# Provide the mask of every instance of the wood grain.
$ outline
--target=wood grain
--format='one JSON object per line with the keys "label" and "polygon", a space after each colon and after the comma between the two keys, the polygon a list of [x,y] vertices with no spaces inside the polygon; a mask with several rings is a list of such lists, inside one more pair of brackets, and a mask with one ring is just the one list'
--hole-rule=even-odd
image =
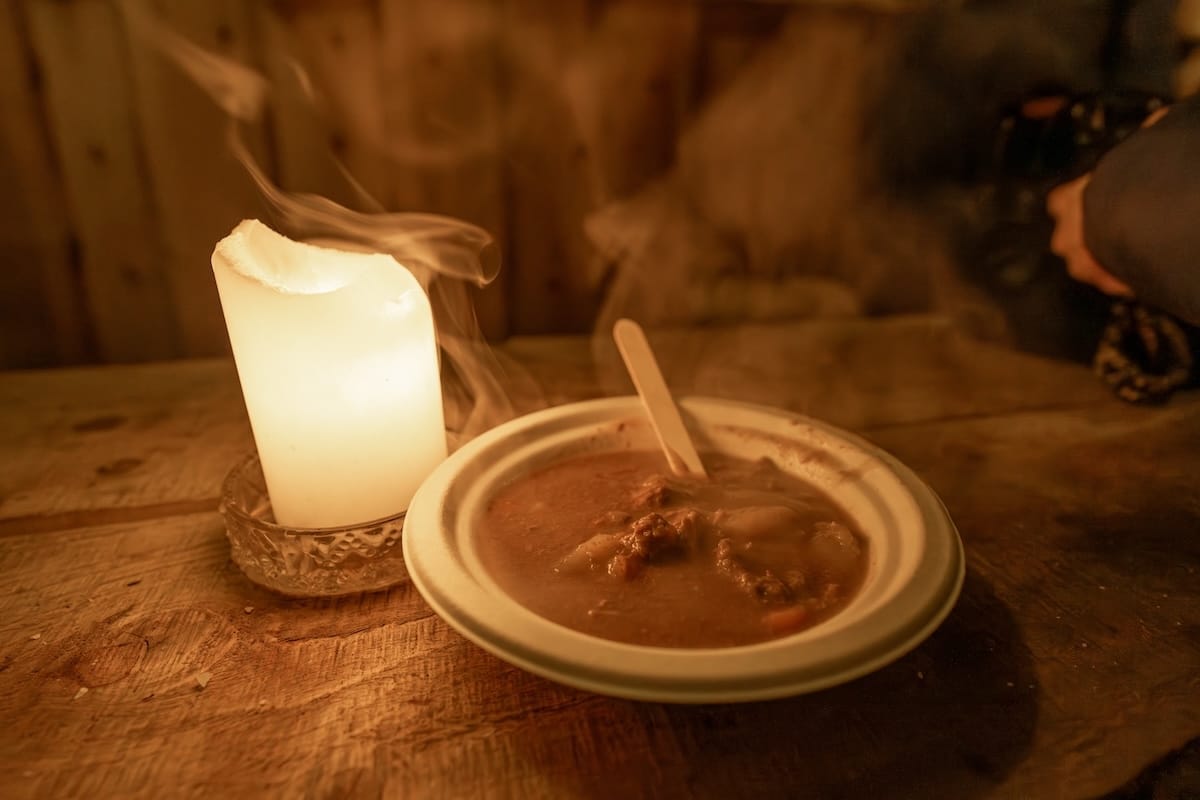
{"label": "wood grain", "polygon": [[[225,327],[210,264],[213,246],[243,219],[262,216],[263,206],[248,175],[231,153],[227,144],[228,118],[193,81],[149,42],[130,36],[132,83],[149,179],[164,247],[164,259],[157,269],[164,275],[179,341],[174,355],[194,357],[229,353]],[[173,2],[158,12],[140,0],[137,7],[146,15],[160,14],[165,25],[196,44],[219,55],[244,62],[252,56],[256,46],[247,8],[243,2]],[[252,148],[262,150],[256,131],[249,133]]]}
{"label": "wood grain", "polygon": [[357,207],[362,201],[339,170],[334,155],[335,147],[340,152],[350,146],[346,132],[340,129],[338,120],[331,119],[327,103],[313,94],[324,87],[311,82],[323,78],[312,48],[307,45],[304,11],[289,4],[256,4],[254,8],[254,21],[259,34],[261,67],[271,86],[267,101],[270,112],[269,150],[276,178],[282,188],[289,191],[317,193],[348,207]]}
{"label": "wood grain", "polygon": [[133,365],[115,369],[95,368],[61,372],[32,371],[3,373],[0,388],[0,535],[15,526],[33,525],[38,518],[59,518],[66,528],[88,523],[80,512],[135,508],[166,503],[206,503],[214,509],[222,479],[241,454],[252,451],[249,427],[231,360],[197,360],[172,366],[170,379],[163,380],[161,366]]}
{"label": "wood grain", "polygon": [[95,326],[98,354],[106,361],[132,361],[164,358],[178,353],[178,337],[162,263],[165,254],[158,228],[158,218],[150,191],[131,83],[128,45],[115,6],[101,0],[83,0],[67,3],[25,2],[32,41],[44,74],[46,107],[57,160],[60,165],[70,219],[76,233],[89,314]]}
{"label": "wood grain", "polygon": [[525,0],[504,0],[505,86],[509,231],[509,262],[514,281],[511,329],[513,333],[580,332],[590,330],[602,295],[600,259],[584,232],[587,219],[609,202],[628,194],[662,174],[671,162],[691,97],[697,11],[689,2],[560,2],[549,15],[542,4]]}
{"label": "wood grain", "polygon": [[290,1],[274,4],[259,17],[268,31],[263,41],[273,46],[263,59],[273,83],[281,88],[273,109],[275,116],[273,132],[279,174],[286,189],[323,194],[357,210],[374,211],[389,207],[391,196],[389,170],[381,152],[385,140],[385,122],[381,103],[380,40],[375,4],[364,0],[342,3]]}
{"label": "wood grain", "polygon": [[869,435],[920,472],[950,508],[968,551],[970,568],[993,584],[999,598],[1020,623],[1020,642],[1030,655],[1030,681],[1011,688],[1037,695],[1037,743],[1007,783],[1014,796],[1036,796],[1057,785],[1073,796],[1100,796],[1139,768],[1200,734],[1200,636],[1200,599],[1194,589],[1200,570],[1200,507],[1196,502],[1194,471],[1200,438],[1200,407],[1194,397],[1160,410],[1134,409],[1109,403],[1083,412],[1031,412],[994,420],[967,420],[878,431]]}
{"label": "wood grain", "polygon": [[[1135,408],[1088,389],[1094,381],[1086,369],[1003,354],[954,337],[929,318],[898,322],[783,326],[707,333],[701,352],[725,354],[752,344],[763,354],[722,366],[728,396],[779,397],[793,408],[838,409],[856,386],[860,400],[843,414],[855,428],[905,461],[939,492],[960,529],[968,557],[968,577],[958,606],[931,638],[891,665],[842,687],[786,700],[741,705],[675,706],[614,700],[555,685],[497,660],[451,631],[406,584],[381,593],[322,601],[286,600],[254,587],[230,562],[219,516],[202,503],[247,437],[231,364],[219,361],[0,375],[0,739],[0,781],[6,797],[93,796],[768,797],[1093,797],[1123,786],[1141,770],[1200,734],[1199,506],[1194,484],[1200,441],[1200,397],[1183,393],[1162,408]],[[551,400],[591,396],[603,383],[586,339],[523,340],[505,351],[544,381]],[[123,491],[92,481],[96,464],[157,450],[174,454],[133,468]],[[770,365],[783,353],[809,358],[829,346],[843,374],[826,388],[801,363],[793,370]],[[923,337],[931,344],[885,387],[878,366]]]}
{"label": "wood grain", "polygon": [[589,249],[581,227],[584,216],[596,206],[596,188],[586,162],[588,151],[564,90],[563,79],[571,59],[583,46],[589,27],[589,3],[579,0],[556,3],[550,12],[544,4],[527,0],[502,0],[503,23],[509,35],[502,62],[503,102],[507,109],[504,134],[507,144],[505,170],[506,201],[509,224],[505,262],[511,274],[511,334],[556,331],[579,333],[587,328],[594,299],[589,296],[583,272],[566,265],[586,265]]}
{"label": "wood grain", "polygon": [[79,283],[75,274],[70,226],[63,205],[63,193],[47,139],[46,121],[42,112],[39,73],[25,37],[25,20],[18,3],[6,3],[0,10],[0,142],[0,184],[8,188],[0,197],[0,282],[0,365],[27,367],[80,362],[90,355],[88,320]]}
{"label": "wood grain", "polygon": [[[862,160],[839,155],[860,132],[857,90],[886,50],[882,43],[897,32],[896,13],[924,5],[910,0],[837,0],[801,4],[679,0],[572,0],[551,4],[529,1],[280,0],[270,3],[128,0],[200,44],[262,69],[271,83],[269,119],[259,131],[263,169],[285,189],[320,194],[352,208],[432,211],[462,217],[494,233],[503,264],[497,280],[473,296],[482,330],[495,342],[510,334],[580,333],[591,330],[606,301],[621,313],[702,309],[697,318],[736,319],[750,313],[791,318],[869,310],[928,310],[941,301],[922,275],[942,269],[941,241],[918,224],[914,241],[895,235],[910,219],[841,213]],[[216,239],[260,206],[219,138],[223,122],[210,101],[121,25],[116,0],[25,0],[5,7],[2,133],[15,155],[2,164],[18,191],[0,200],[5,309],[0,367],[83,361],[120,362],[224,353],[228,347],[206,261]],[[655,191],[664,175],[687,174],[664,209]],[[848,253],[840,279],[813,277],[831,270],[826,251]],[[729,273],[744,256],[753,263],[750,277]],[[797,225],[810,228],[801,248],[793,247]],[[645,259],[618,275],[633,249]]]}
{"label": "wood grain", "polygon": [[[380,98],[386,131],[385,149],[391,171],[391,208],[398,211],[430,212],[455,217],[484,228],[496,239],[495,253],[503,252],[506,227],[503,175],[503,108],[499,91],[500,14],[497,6],[462,0],[389,0],[382,4],[379,22],[381,42],[380,67],[383,90]],[[497,341],[508,333],[508,269],[501,269],[488,286],[474,293],[475,312],[485,336]]]}

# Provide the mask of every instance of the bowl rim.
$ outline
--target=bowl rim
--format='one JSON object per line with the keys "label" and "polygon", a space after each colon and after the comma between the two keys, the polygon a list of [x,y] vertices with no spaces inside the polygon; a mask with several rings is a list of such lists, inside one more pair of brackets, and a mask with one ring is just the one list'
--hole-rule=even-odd
{"label": "bowl rim", "polygon": [[[521,668],[559,682],[598,693],[634,699],[676,702],[730,702],[768,699],[818,690],[867,674],[902,656],[930,635],[954,607],[966,573],[962,542],[943,504],[933,491],[899,460],[860,437],[818,420],[777,408],[717,398],[690,396],[679,399],[680,409],[702,427],[777,434],[782,426],[796,442],[815,442],[822,452],[855,459],[863,485],[878,485],[890,493],[896,535],[908,537],[908,570],[876,578],[884,583],[880,601],[865,608],[861,619],[848,614],[850,606],[825,622],[794,635],[743,646],[720,648],[675,648],[634,645],[595,637],[548,621],[520,605],[486,577],[474,559],[466,523],[473,503],[481,502],[505,467],[497,460],[550,452],[614,423],[645,422],[639,398],[631,395],[570,403],[534,412],[500,425],[467,443],[440,465],[418,490],[408,511],[402,543],[411,580],[432,608],[453,628],[480,647]],[[888,555],[875,552],[880,540],[872,539],[871,557]]]}

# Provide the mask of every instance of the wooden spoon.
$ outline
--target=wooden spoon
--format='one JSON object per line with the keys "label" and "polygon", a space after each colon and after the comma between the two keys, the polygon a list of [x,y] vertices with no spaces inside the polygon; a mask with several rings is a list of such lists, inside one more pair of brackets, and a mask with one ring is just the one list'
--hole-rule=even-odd
{"label": "wooden spoon", "polygon": [[675,474],[708,477],[703,464],[689,436],[640,324],[625,318],[615,321],[613,335],[624,362],[646,410],[671,469]]}

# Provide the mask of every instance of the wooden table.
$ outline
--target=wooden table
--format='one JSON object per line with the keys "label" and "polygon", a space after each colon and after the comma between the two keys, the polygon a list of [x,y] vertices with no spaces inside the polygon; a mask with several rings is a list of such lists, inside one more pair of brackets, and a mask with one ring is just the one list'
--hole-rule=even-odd
{"label": "wooden table", "polygon": [[[611,699],[560,686],[511,667],[467,642],[433,614],[410,584],[372,595],[310,601],[286,600],[250,584],[232,563],[215,502],[223,475],[251,443],[232,363],[222,360],[0,374],[0,793],[7,797],[206,796],[419,797],[1090,797],[1116,790],[1198,785],[1195,752],[1200,720],[1200,396],[1181,394],[1161,408],[1135,408],[1113,399],[1082,366],[1045,361],[973,342],[936,317],[752,327],[651,337],[677,390],[771,403],[818,416],[861,433],[906,461],[940,493],[961,531],[969,561],[962,599],[941,628],[919,648],[875,674],[830,690],[780,701],[728,706],[673,706]],[[542,386],[549,403],[628,389],[610,347],[580,339],[526,339],[503,348]]]}

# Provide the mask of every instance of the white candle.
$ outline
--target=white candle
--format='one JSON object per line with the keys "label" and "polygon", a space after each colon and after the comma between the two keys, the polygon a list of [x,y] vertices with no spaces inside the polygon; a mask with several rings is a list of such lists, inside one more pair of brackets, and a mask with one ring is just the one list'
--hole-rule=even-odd
{"label": "white candle", "polygon": [[310,528],[355,524],[405,511],[417,487],[447,453],[434,325],[429,300],[413,275],[390,255],[341,251],[292,241],[254,220],[246,220],[215,247],[212,264],[241,385],[276,519],[283,526]]}

